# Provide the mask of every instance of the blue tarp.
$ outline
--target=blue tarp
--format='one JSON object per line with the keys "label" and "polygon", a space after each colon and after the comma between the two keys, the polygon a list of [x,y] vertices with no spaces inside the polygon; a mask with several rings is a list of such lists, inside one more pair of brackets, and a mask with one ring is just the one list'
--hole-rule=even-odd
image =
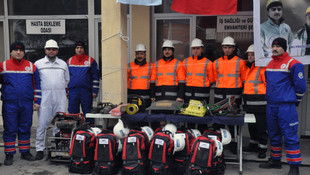
{"label": "blue tarp", "polygon": [[243,126],[244,124],[244,115],[240,116],[236,116],[232,115],[228,116],[215,116],[211,117],[211,116],[198,117],[182,115],[176,114],[178,115],[168,114],[152,114],[150,115],[146,113],[138,113],[133,115],[123,114],[120,118],[126,123],[150,122],[169,121],[173,123],[190,123],[207,124],[218,123],[216,124],[236,125]]}

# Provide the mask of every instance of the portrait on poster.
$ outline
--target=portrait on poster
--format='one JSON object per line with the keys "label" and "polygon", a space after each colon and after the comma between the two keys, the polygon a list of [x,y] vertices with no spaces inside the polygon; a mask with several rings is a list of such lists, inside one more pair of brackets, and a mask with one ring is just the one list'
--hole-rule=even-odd
{"label": "portrait on poster", "polygon": [[254,39],[256,54],[257,59],[256,64],[260,66],[266,66],[271,59],[272,53],[272,43],[275,38],[281,37],[287,40],[288,47],[287,51],[289,55],[299,60],[304,64],[310,64],[310,1],[304,0],[297,0],[293,1],[289,0],[258,0],[254,2]]}

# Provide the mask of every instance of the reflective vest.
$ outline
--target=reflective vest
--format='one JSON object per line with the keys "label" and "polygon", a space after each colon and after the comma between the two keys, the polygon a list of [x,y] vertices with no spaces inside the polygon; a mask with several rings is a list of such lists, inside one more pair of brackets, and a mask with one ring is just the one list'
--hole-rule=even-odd
{"label": "reflective vest", "polygon": [[185,82],[186,86],[203,87],[210,87],[210,83],[213,82],[214,82],[214,77],[212,69],[212,62],[206,58],[205,57],[199,60],[198,59],[197,57],[187,57],[183,62],[186,74],[186,78]]}
{"label": "reflective vest", "polygon": [[225,56],[216,60],[213,64],[213,68],[214,76],[216,83],[215,87],[218,88],[242,88],[242,82],[245,78],[246,68],[246,62],[240,58],[236,56],[229,60],[227,56]]}
{"label": "reflective vest", "polygon": [[255,95],[262,94],[266,94],[266,87],[265,74],[266,68],[264,67],[257,67],[253,64],[251,68],[247,68],[246,75],[246,79],[244,85],[244,94]]}
{"label": "reflective vest", "polygon": [[151,83],[155,83],[157,87],[158,86],[178,86],[178,83],[184,83],[185,81],[185,76],[184,69],[182,65],[182,64],[183,63],[175,58],[174,59],[166,61],[163,59],[160,60],[153,64],[151,80]]}
{"label": "reflective vest", "polygon": [[145,65],[142,66],[138,65],[134,62],[132,62],[128,64],[127,69],[127,85],[128,89],[144,89],[142,90],[150,89],[150,81],[151,69],[151,65],[148,61]]}

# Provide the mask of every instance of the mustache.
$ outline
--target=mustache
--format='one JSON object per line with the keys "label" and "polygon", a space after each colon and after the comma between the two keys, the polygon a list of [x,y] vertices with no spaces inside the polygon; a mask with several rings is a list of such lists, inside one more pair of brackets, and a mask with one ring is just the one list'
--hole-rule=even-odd
{"label": "mustache", "polygon": [[273,53],[277,53],[279,52],[275,50],[273,51],[271,52]]}

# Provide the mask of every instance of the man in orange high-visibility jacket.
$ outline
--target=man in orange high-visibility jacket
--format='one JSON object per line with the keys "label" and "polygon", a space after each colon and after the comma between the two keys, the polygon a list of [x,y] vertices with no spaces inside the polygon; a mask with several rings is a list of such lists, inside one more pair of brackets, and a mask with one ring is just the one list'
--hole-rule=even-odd
{"label": "man in orange high-visibility jacket", "polygon": [[186,74],[185,87],[185,102],[190,102],[188,101],[192,99],[197,100],[204,101],[209,104],[210,89],[210,85],[214,82],[214,77],[212,69],[212,61],[203,56],[203,48],[204,46],[201,40],[197,38],[193,40],[191,44],[191,48],[193,56],[189,57],[182,61],[185,69],[184,69]]}
{"label": "man in orange high-visibility jacket", "polygon": [[254,51],[254,46],[253,44],[248,47],[247,52],[248,61],[246,64],[247,68],[246,77],[244,85],[244,92],[243,96],[244,102],[244,110],[248,113],[253,113],[256,119],[256,123],[252,124],[248,124],[248,127],[250,135],[250,144],[243,151],[250,152],[258,152],[258,158],[266,158],[267,145],[268,139],[267,131],[266,114],[266,107],[267,103],[265,98],[266,92],[266,86],[265,75],[266,67],[259,67],[254,65],[254,58],[255,60]]}
{"label": "man in orange high-visibility jacket", "polygon": [[147,62],[146,59],[146,49],[145,45],[141,44],[137,44],[136,47],[135,51],[135,55],[136,57],[134,61],[128,64],[127,69],[127,84],[128,96],[133,95],[138,95],[144,99],[145,103],[145,107],[149,106],[151,102],[150,97],[150,85],[151,67],[151,63]]}
{"label": "man in orange high-visibility jacket", "polygon": [[184,96],[185,76],[184,69],[182,65],[182,62],[175,58],[173,54],[174,52],[174,46],[170,40],[166,40],[162,45],[163,53],[163,58],[153,64],[151,79],[151,97],[152,101],[159,100],[169,100],[184,101]]}
{"label": "man in orange high-visibility jacket", "polygon": [[[235,47],[235,42],[233,38],[229,36],[223,39],[222,45],[222,49],[224,56],[219,58],[213,62],[213,71],[216,84],[215,83],[214,96],[214,101],[215,103],[224,99],[234,96],[236,97],[236,103],[239,107],[241,104],[241,97],[243,88],[243,82],[245,78],[246,70],[246,62],[242,59],[237,56],[237,51]],[[236,153],[236,148],[237,144],[235,139],[233,138],[230,146],[231,152]],[[231,134],[235,134],[232,126],[229,126]],[[215,127],[216,129],[216,124]]]}

